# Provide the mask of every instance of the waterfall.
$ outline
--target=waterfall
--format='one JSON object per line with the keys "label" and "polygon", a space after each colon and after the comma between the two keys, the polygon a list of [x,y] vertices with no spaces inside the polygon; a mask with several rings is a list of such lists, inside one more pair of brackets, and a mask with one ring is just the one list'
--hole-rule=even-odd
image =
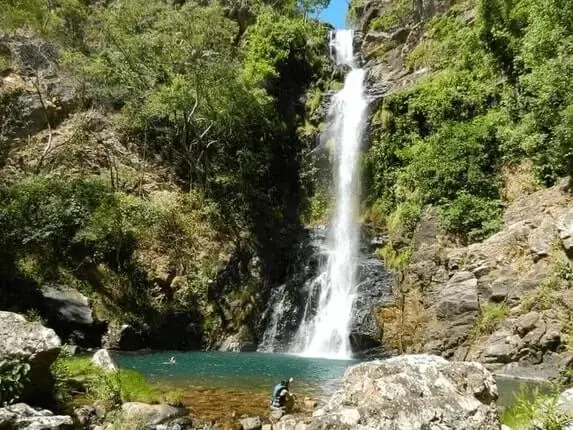
{"label": "waterfall", "polygon": [[275,290],[270,299],[262,318],[264,319],[269,317],[269,322],[264,332],[260,343],[257,349],[260,352],[272,352],[281,349],[277,347],[277,340],[280,330],[280,324],[288,310],[285,302],[287,297],[286,292],[286,284],[283,284]]}
{"label": "waterfall", "polygon": [[364,92],[365,71],[354,65],[353,40],[353,32],[349,30],[337,30],[331,37],[330,47],[334,50],[337,64],[350,67],[343,89],[334,96],[329,113],[328,137],[335,143],[334,158],[334,176],[336,189],[334,216],[330,225],[327,257],[319,275],[311,282],[307,298],[307,308],[297,332],[291,350],[307,356],[345,358],[350,357],[349,331],[352,318],[352,310],[357,284],[356,278],[360,231],[358,221],[358,212],[360,188],[358,169],[362,136],[365,127],[368,104]]}

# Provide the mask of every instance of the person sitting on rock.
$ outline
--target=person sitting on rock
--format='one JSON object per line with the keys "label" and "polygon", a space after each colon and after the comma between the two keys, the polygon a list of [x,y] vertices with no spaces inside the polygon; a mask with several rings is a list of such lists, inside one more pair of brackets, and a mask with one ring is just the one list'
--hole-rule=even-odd
{"label": "person sitting on rock", "polygon": [[281,380],[273,389],[271,401],[271,405],[270,406],[272,410],[280,410],[284,412],[288,410],[292,409],[293,397],[289,391],[289,387],[290,383],[295,379],[290,378],[287,380]]}

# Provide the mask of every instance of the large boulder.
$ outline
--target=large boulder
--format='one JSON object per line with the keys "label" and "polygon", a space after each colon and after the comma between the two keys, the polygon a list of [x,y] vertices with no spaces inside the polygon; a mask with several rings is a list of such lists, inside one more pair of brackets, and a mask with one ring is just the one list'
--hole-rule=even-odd
{"label": "large boulder", "polygon": [[21,315],[9,312],[0,311],[0,360],[16,361],[30,364],[29,383],[25,390],[22,398],[32,402],[45,400],[46,396],[50,393],[52,385],[52,379],[50,371],[50,367],[59,354],[61,343],[60,339],[52,329],[47,328],[36,322],[29,322]]}
{"label": "large boulder", "polygon": [[0,408],[0,429],[23,430],[60,430],[73,428],[73,422],[71,416],[65,416],[53,415],[53,413],[47,410],[37,410],[32,408],[26,404],[19,403]]}
{"label": "large boulder", "polygon": [[49,326],[55,330],[64,340],[82,347],[97,347],[101,346],[101,341],[106,329],[106,324],[95,320],[92,314],[88,299],[84,295],[73,289],[69,289],[55,285],[46,285],[42,287],[41,292],[43,297],[44,313],[47,317]]}
{"label": "large boulder", "polygon": [[498,396],[497,387],[493,377],[481,364],[473,362],[449,362],[441,357],[426,355],[405,355],[381,361],[365,362],[348,368],[342,380],[341,389],[335,393],[325,407],[316,411],[308,429],[349,429],[420,430],[424,429],[447,430],[497,430],[501,428],[495,402]]}
{"label": "large boulder", "polygon": [[100,349],[94,354],[91,361],[96,366],[100,368],[106,372],[114,372],[118,370],[118,367],[115,361],[107,349]]}

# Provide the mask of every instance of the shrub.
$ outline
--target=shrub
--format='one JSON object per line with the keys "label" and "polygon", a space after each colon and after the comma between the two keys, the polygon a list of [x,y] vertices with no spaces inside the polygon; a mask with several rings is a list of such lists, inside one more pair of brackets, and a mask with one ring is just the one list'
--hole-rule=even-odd
{"label": "shrub", "polygon": [[541,393],[539,389],[535,389],[532,395],[528,395],[526,390],[522,389],[517,393],[514,405],[504,411],[501,417],[501,422],[506,425],[514,429],[529,428],[542,428],[546,430],[560,430],[571,420],[571,416],[558,412],[556,406],[562,387],[556,386],[548,393]]}
{"label": "shrub", "polygon": [[25,384],[27,381],[27,376],[30,369],[30,365],[26,363],[22,363],[17,361],[1,360],[0,363],[0,405],[10,404],[19,398],[23,393]]}
{"label": "shrub", "polygon": [[463,238],[464,240],[472,242],[482,240],[498,230],[501,222],[501,211],[500,202],[497,200],[474,196],[462,190],[455,199],[445,204],[439,208],[439,214],[440,220],[443,226],[447,231]]}
{"label": "shrub", "polygon": [[483,307],[470,333],[470,338],[474,338],[493,333],[501,322],[509,315],[509,307],[504,303],[499,304],[489,304]]}

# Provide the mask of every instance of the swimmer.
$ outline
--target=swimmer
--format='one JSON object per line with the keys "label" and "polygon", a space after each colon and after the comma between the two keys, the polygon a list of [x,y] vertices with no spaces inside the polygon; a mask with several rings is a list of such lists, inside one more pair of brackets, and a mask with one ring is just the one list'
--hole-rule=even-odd
{"label": "swimmer", "polygon": [[169,361],[162,363],[165,364],[176,364],[176,361],[174,356],[172,356],[169,360]]}

